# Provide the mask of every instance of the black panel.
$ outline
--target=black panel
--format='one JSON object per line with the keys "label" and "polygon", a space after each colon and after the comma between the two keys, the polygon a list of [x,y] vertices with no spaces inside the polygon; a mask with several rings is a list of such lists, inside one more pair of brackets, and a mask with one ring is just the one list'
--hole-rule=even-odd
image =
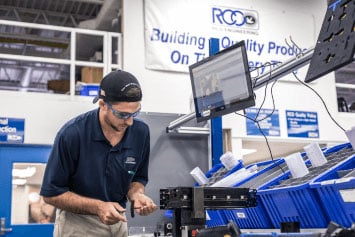
{"label": "black panel", "polygon": [[339,0],[335,1],[331,1],[328,7],[315,48],[306,77],[305,82],[310,82],[353,61],[355,49],[355,0]]}

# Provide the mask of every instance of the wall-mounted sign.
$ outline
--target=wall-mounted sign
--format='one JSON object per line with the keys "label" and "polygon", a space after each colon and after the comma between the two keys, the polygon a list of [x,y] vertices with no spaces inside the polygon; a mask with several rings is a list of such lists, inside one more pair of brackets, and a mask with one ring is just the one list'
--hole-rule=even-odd
{"label": "wall-mounted sign", "polygon": [[[263,135],[260,131],[261,129],[264,135],[269,136],[280,136],[279,114],[279,110],[275,110],[272,113],[272,109],[263,109],[253,108],[249,108],[245,110],[246,114],[247,117],[256,120],[258,120],[259,125],[254,121],[250,119],[246,119],[246,125],[247,135]],[[260,125],[260,130],[259,128]]]}
{"label": "wall-mounted sign", "polygon": [[[273,64],[287,60],[309,47],[314,45],[316,39],[314,35],[314,17],[296,9],[285,10],[281,7],[273,9],[260,7],[259,4],[252,4],[246,0],[213,0],[209,1],[201,0],[181,0],[177,1],[155,0],[144,1],[145,31],[145,60],[147,69],[188,72],[188,66],[209,56],[209,38],[218,38],[220,42],[220,50],[227,48],[242,40],[245,40],[250,68],[259,68],[253,73],[261,75],[270,68]],[[298,45],[293,44],[290,40],[291,36]]]}
{"label": "wall-mounted sign", "polygon": [[15,143],[23,143],[24,141],[24,135],[25,121],[24,119],[12,118],[8,118],[0,117],[0,142]]}
{"label": "wall-mounted sign", "polygon": [[287,126],[288,137],[314,138],[319,138],[319,132],[318,119],[317,112],[298,111],[286,110],[286,114]]}

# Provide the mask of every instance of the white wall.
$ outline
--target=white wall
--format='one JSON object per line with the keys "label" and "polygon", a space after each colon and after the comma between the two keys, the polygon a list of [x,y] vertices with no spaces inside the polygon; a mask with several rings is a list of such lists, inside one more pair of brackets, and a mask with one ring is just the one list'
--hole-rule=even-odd
{"label": "white wall", "polygon": [[6,91],[0,91],[0,117],[19,118],[25,118],[25,143],[38,144],[52,144],[57,131],[66,121],[76,115],[94,108],[98,105],[92,103],[92,98],[86,97],[78,97],[72,98],[66,95],[52,95],[48,96],[47,94]]}
{"label": "white wall", "polygon": [[[137,76],[143,88],[143,100],[142,107],[143,111],[169,113],[190,113],[191,86],[188,74],[148,70],[144,67],[144,33],[143,0],[123,0],[123,7],[123,35],[124,43],[123,68]],[[51,95],[32,93],[23,93],[7,91],[0,91],[0,117],[25,118],[25,143],[36,143],[51,144],[57,131],[67,120],[80,113],[84,112],[97,106],[92,104],[90,98],[82,97],[71,97],[64,95]],[[308,89],[293,82],[280,82],[276,84],[274,91],[275,103],[280,112],[280,121],[286,121],[281,116],[284,109],[318,111],[321,140],[338,141],[345,141],[345,135],[331,122],[318,98]],[[258,1],[249,1],[251,9],[256,5],[260,8],[285,11],[285,23],[288,11],[300,11],[314,16],[314,22],[310,22],[319,32],[326,7],[326,0],[278,0]],[[336,111],[336,97],[333,73],[311,85],[322,95],[334,116],[346,129],[352,126],[355,120],[354,114],[345,114],[339,115]],[[223,126],[232,128],[233,138],[245,138],[245,120],[234,115],[228,115],[223,118]],[[261,100],[262,89],[258,89],[258,105]],[[283,129],[280,139],[286,139],[285,133]],[[266,108],[272,107],[269,99],[266,104]],[[315,32],[313,37],[317,37],[318,32]],[[283,127],[284,123],[279,125]]]}
{"label": "white wall", "polygon": [[133,72],[139,78],[143,91],[143,100],[142,109],[146,111],[155,111],[171,113],[189,113],[189,100],[192,93],[191,84],[187,73],[173,73],[161,71],[146,70],[145,65],[144,30],[143,0],[123,0],[123,28],[124,32],[123,41],[123,50],[124,56],[123,67],[125,70]]}

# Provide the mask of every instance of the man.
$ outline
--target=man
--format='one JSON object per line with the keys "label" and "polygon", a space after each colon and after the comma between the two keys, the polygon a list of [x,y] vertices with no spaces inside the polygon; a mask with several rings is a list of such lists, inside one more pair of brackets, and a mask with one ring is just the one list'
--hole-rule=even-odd
{"label": "man", "polygon": [[44,201],[57,207],[54,235],[59,237],[70,236],[127,236],[127,220],[125,216],[127,198],[136,212],[140,215],[148,215],[158,208],[151,199],[144,194],[144,187],[148,181],[148,168],[150,148],[150,138],[148,126],[143,122],[133,118],[139,114],[142,95],[141,89],[137,79],[130,73],[120,70],[109,73],[101,80],[99,95],[94,99],[94,103],[99,102],[99,108],[80,115],[64,125],[57,134],[46,169],[41,190]]}

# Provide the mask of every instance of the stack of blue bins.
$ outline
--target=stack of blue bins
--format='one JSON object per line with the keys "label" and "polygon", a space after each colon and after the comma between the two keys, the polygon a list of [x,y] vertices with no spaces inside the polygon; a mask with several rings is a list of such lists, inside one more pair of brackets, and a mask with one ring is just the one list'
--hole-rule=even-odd
{"label": "stack of blue bins", "polygon": [[254,189],[258,190],[257,191],[257,207],[240,208],[231,210],[224,210],[225,219],[234,221],[240,228],[245,229],[270,229],[275,228],[268,214],[263,202],[262,202],[258,193],[259,187],[270,181],[275,179],[279,177],[286,172],[288,168],[283,158],[278,158],[278,159],[260,162],[252,164],[246,167],[247,169],[253,166],[257,166],[257,172],[254,174],[235,184],[234,183],[234,187]]}
{"label": "stack of blue bins", "polygon": [[[316,191],[316,181],[318,181],[327,174],[335,169],[339,163],[345,162],[351,155],[355,153],[350,144],[348,143],[333,147],[329,149],[323,150],[323,152],[328,161],[326,164],[316,167],[311,167],[309,160],[305,162],[309,169],[309,174],[306,175],[300,178],[292,178],[289,170],[278,177],[263,185],[258,190],[258,194],[262,203],[265,207],[274,227],[279,229],[282,222],[299,222],[301,228],[326,228],[330,220],[328,215],[320,201],[320,195]],[[309,187],[312,182],[314,184],[314,188]],[[332,205],[336,205],[334,202]]]}
{"label": "stack of blue bins", "polygon": [[262,232],[258,233],[252,232],[244,232],[246,233],[241,233],[240,237],[320,237],[322,236],[321,232],[309,232],[295,233],[297,232],[287,233],[269,232]]}
{"label": "stack of blue bins", "polygon": [[[325,212],[327,220],[335,222],[345,227],[350,227],[355,221],[355,154],[350,144],[346,144],[345,148],[338,152],[335,152],[333,162],[336,165],[329,164],[330,169],[329,169],[310,183],[310,188],[315,192],[318,197],[322,208]],[[349,157],[343,160],[342,157]]]}
{"label": "stack of blue bins", "polygon": [[[234,172],[244,167],[243,163],[240,161],[230,170],[226,169],[221,163],[215,165],[204,175],[209,179],[209,183],[203,186],[208,186],[220,180]],[[222,210],[206,210],[207,213],[206,224],[209,227],[214,227],[224,225],[227,223],[222,212]],[[199,186],[197,182],[194,186]]]}
{"label": "stack of blue bins", "polygon": [[[212,211],[208,211],[211,220],[207,221],[207,226],[223,225],[227,224],[231,220],[235,222],[241,229],[267,229],[274,228],[265,208],[257,194],[257,206],[254,207],[231,209]],[[256,165],[257,172],[239,181],[232,186],[236,187],[254,189],[258,189],[259,186],[279,176],[287,170],[287,167],[283,158],[273,160],[260,162],[251,164],[244,168],[248,169]],[[225,177],[239,170],[241,166],[234,168],[221,176],[220,175],[223,165],[219,164],[220,167],[215,167],[205,174],[210,180],[209,184],[212,184]]]}

